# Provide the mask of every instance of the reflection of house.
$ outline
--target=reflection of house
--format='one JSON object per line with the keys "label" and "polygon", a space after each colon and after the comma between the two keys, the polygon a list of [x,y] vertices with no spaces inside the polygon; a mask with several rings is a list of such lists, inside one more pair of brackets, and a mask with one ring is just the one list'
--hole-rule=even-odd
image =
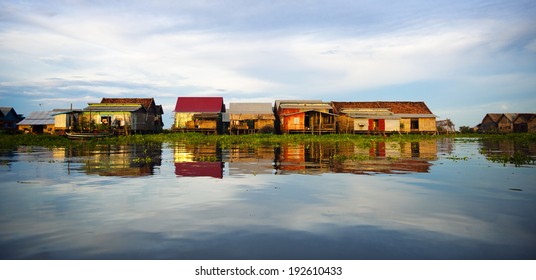
{"label": "reflection of house", "polygon": [[230,120],[229,130],[231,134],[251,133],[262,132],[273,132],[274,128],[274,119],[275,119],[271,103],[230,103],[228,112],[229,114]]}
{"label": "reflection of house", "polygon": [[224,164],[221,160],[221,149],[215,144],[205,145],[179,144],[174,147],[174,156],[175,174],[178,176],[186,176],[190,177],[205,176],[217,178],[223,178],[223,168]]}
{"label": "reflection of house", "polygon": [[25,118],[21,115],[17,114],[13,107],[0,107],[0,131],[14,132],[17,131],[17,123],[18,123],[24,119]]}
{"label": "reflection of house", "polygon": [[386,132],[425,133],[437,133],[436,121],[436,117],[429,109],[424,102],[400,102],[379,101],[375,102],[332,102],[333,107],[338,115],[338,133],[364,133],[377,132],[382,133]]}
{"label": "reflection of house", "polygon": [[251,148],[238,146],[230,148],[228,158],[225,160],[229,162],[229,175],[244,174],[273,174],[274,151],[274,147],[267,147]]}
{"label": "reflection of house", "polygon": [[437,145],[436,141],[423,141],[414,143],[404,142],[400,143],[396,142],[377,142],[372,144],[369,149],[349,146],[340,149],[337,154],[339,158],[333,162],[333,171],[339,173],[369,174],[372,173],[396,173],[419,172],[428,172],[432,164],[428,161],[437,159]]}
{"label": "reflection of house", "polygon": [[331,171],[331,161],[336,152],[335,146],[331,145],[324,145],[320,143],[313,143],[306,145],[302,144],[288,145],[283,145],[275,150],[274,161],[274,166],[276,170],[276,174],[284,174],[287,172],[296,172],[306,174],[313,174],[326,173]]}
{"label": "reflection of house", "polygon": [[192,177],[204,177],[223,178],[223,166],[224,166],[223,162],[175,162],[175,173],[177,176]]}
{"label": "reflection of house", "polygon": [[276,122],[276,128],[282,133],[331,133],[335,132],[335,115],[332,113],[333,109],[329,103],[318,100],[276,100],[275,104]]}
{"label": "reflection of house", "polygon": [[54,125],[54,118],[53,116],[54,112],[48,111],[37,111],[30,113],[30,115],[23,120],[18,123],[18,130],[27,133],[35,133],[39,134],[44,133],[52,134],[55,132]]}
{"label": "reflection of house", "polygon": [[156,105],[153,98],[103,98],[100,103],[88,103],[89,107],[84,108],[83,118],[82,123],[87,123],[99,126],[104,129],[113,128],[121,130],[140,132],[157,132],[162,130],[163,126],[162,117],[163,111],[161,105]]}
{"label": "reflection of house", "polygon": [[225,107],[222,97],[178,97],[175,109],[175,122],[171,129],[186,132],[194,131],[195,132],[214,133],[223,134],[222,121],[222,115],[225,111]]}
{"label": "reflection of house", "polygon": [[130,145],[126,146],[104,146],[97,154],[94,150],[90,155],[90,159],[85,161],[84,171],[88,174],[96,174],[102,176],[112,176],[133,177],[153,175],[155,166],[160,166],[162,150],[161,146],[157,147],[153,146],[149,147],[142,145]]}

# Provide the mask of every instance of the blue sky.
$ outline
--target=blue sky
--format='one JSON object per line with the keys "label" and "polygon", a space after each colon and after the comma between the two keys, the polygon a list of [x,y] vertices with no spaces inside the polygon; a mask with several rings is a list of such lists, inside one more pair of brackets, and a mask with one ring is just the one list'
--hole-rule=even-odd
{"label": "blue sky", "polygon": [[321,99],[325,101],[374,101],[379,100],[424,101],[440,119],[451,118],[457,126],[478,124],[487,112],[536,112],[536,1],[377,1],[256,1],[252,0],[216,1],[66,1],[0,1],[0,106],[13,106],[18,113],[27,115],[32,111],[74,107],[83,108],[90,102],[99,102],[102,97],[154,97],[157,103],[164,105],[165,127],[171,126],[177,96],[223,96],[226,102],[272,102],[277,99]]}

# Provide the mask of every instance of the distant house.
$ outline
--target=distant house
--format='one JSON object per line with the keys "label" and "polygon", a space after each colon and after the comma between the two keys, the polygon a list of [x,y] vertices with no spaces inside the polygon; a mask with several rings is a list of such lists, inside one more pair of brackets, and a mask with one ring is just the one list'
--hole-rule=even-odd
{"label": "distant house", "polygon": [[330,103],[319,100],[275,100],[276,129],[281,133],[310,133],[314,134],[331,133],[336,132],[336,116],[333,112],[333,109]]}
{"label": "distant house", "polygon": [[338,114],[338,133],[383,133],[392,132],[405,133],[437,133],[436,117],[430,110],[424,102],[392,101],[376,101],[374,102],[332,102],[336,114]]}
{"label": "distant house", "polygon": [[498,131],[498,122],[500,118],[501,118],[503,114],[501,113],[489,113],[484,116],[484,117],[481,123],[477,126],[478,128],[478,132],[483,133],[497,133]]}
{"label": "distant house", "polygon": [[252,133],[256,133],[260,131],[265,132],[274,132],[274,123],[275,117],[273,112],[272,103],[230,103],[228,112],[230,121],[229,130],[230,134]]}
{"label": "distant house", "polygon": [[513,113],[504,113],[498,120],[497,124],[499,133],[513,133],[514,131],[514,122],[518,115],[519,114]]}
{"label": "distant house", "polygon": [[45,133],[50,134],[54,134],[55,132],[54,120],[53,111],[36,111],[29,114],[30,115],[23,120],[18,123],[17,122],[18,130],[25,133],[31,133],[40,134]]}
{"label": "distant house", "polygon": [[536,132],[536,114],[530,113],[520,113],[514,121],[513,126],[514,124],[514,132],[519,133],[533,132],[532,133]]}
{"label": "distant house", "polygon": [[226,112],[225,106],[222,97],[178,97],[174,111],[175,115],[175,121],[172,127],[172,130],[186,132],[201,132],[209,134],[223,134],[222,114]]}
{"label": "distant house", "polygon": [[17,114],[13,107],[0,107],[0,131],[12,132],[16,132],[17,130],[17,123],[18,123],[24,119],[25,118],[21,115]]}
{"label": "distant house", "polygon": [[456,131],[454,123],[449,119],[444,119],[446,120],[439,120],[435,123],[437,123],[438,132],[441,133],[447,133],[445,134],[455,133]]}
{"label": "distant house", "polygon": [[160,132],[163,128],[162,116],[164,113],[161,105],[156,105],[153,98],[103,98],[100,103],[89,103],[87,107],[83,109],[83,116],[81,120],[82,126],[86,129],[90,129],[94,127],[105,129],[116,129],[119,131],[142,132]]}

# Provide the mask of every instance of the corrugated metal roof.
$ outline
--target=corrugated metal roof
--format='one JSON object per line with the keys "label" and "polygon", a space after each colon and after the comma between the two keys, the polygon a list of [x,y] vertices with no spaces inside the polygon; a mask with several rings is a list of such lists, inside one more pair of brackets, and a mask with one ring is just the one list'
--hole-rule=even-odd
{"label": "corrugated metal roof", "polygon": [[332,109],[331,105],[327,103],[283,103],[285,104],[280,104],[279,108],[287,109],[291,108],[300,109],[313,110],[328,109]]}
{"label": "corrugated metal roof", "polygon": [[275,100],[275,107],[276,109],[280,107],[281,104],[295,104],[306,103],[310,104],[315,103],[323,103],[323,101],[321,100]]}
{"label": "corrugated metal roof", "polygon": [[225,112],[225,106],[223,102],[223,97],[178,97],[177,99],[176,106],[174,112],[189,112],[210,113],[214,113]]}
{"label": "corrugated metal roof", "polygon": [[114,106],[99,106],[98,104],[96,105],[89,106],[85,108],[84,107],[84,111],[101,112],[122,112],[120,111],[131,112],[136,111],[143,108],[143,106],[141,105],[134,105]]}
{"label": "corrugated metal roof", "polygon": [[358,114],[347,114],[348,117],[353,118],[373,119],[394,119],[396,120],[401,118],[400,116],[394,115],[376,115]]}
{"label": "corrugated metal roof", "polygon": [[270,103],[230,103],[228,112],[232,114],[273,114],[272,104]]}
{"label": "corrugated metal roof", "polygon": [[223,113],[221,114],[222,118],[222,122],[230,122],[230,113]]}
{"label": "corrugated metal roof", "polygon": [[52,125],[55,123],[54,119],[50,120],[33,120],[25,119],[17,123],[17,125]]}
{"label": "corrugated metal roof", "polygon": [[54,116],[52,116],[53,112],[47,111],[37,111],[30,113],[30,115],[23,120],[16,124],[19,125],[49,125],[54,124]]}

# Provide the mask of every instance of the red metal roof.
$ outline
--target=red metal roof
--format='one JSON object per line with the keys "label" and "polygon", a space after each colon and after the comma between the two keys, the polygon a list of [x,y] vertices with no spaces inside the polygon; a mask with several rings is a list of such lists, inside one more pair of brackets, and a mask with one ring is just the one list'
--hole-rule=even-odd
{"label": "red metal roof", "polygon": [[210,113],[214,113],[225,112],[225,107],[223,101],[223,97],[178,97],[176,105],[174,112],[187,112]]}

